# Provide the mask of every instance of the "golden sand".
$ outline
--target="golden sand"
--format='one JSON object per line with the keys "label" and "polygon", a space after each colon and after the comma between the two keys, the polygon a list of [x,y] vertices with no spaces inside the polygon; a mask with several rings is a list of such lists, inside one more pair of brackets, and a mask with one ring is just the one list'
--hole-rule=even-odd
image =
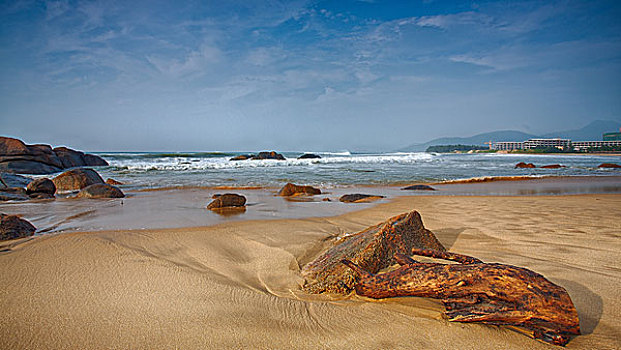
{"label": "golden sand", "polygon": [[202,349],[206,348],[313,349],[385,349],[549,349],[553,347],[505,327],[452,323],[442,319],[442,304],[431,299],[402,298],[374,301],[353,296],[343,299],[303,294],[297,286],[302,282],[298,269],[328,246],[334,236],[363,229],[398,214],[415,209],[420,212],[425,223],[451,251],[472,255],[488,262],[500,262],[530,268],[567,289],[577,308],[583,333],[568,344],[567,349],[621,349],[621,291],[621,195],[583,195],[579,196],[522,197],[426,196],[403,197],[365,210],[328,218],[234,222],[205,228],[101,232],[51,235],[0,244],[0,349]]}

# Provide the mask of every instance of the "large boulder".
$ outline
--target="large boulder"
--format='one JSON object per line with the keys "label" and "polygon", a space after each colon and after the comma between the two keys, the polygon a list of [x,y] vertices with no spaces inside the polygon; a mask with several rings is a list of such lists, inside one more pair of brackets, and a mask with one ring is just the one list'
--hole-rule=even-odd
{"label": "large boulder", "polygon": [[47,174],[57,172],[70,167],[85,166],[93,166],[108,165],[106,161],[99,157],[94,155],[90,155],[64,147],[60,147],[53,149],[48,145],[27,145],[23,142],[17,139],[6,137],[0,137],[0,171],[15,173],[38,174]]}
{"label": "large boulder", "polygon": [[44,193],[53,195],[56,191],[56,187],[53,181],[49,179],[45,178],[41,178],[33,181],[28,184],[26,188],[26,192],[30,195],[34,193]]}
{"label": "large boulder", "polygon": [[303,267],[301,272],[305,279],[304,290],[313,293],[321,293],[325,292],[347,294],[353,290],[355,282],[355,276],[352,270],[340,262],[344,259],[348,259],[370,273],[375,273],[395,263],[393,258],[396,253],[411,255],[412,248],[446,251],[444,247],[437,239],[433,233],[425,228],[418,212],[412,211],[391,218],[384,222],[343,238],[316,259]]}
{"label": "large boulder", "polygon": [[67,192],[79,190],[93,184],[103,184],[104,182],[100,175],[92,169],[88,168],[77,168],[64,172],[53,179],[57,192]]}
{"label": "large boulder", "polygon": [[124,193],[117,187],[108,184],[102,183],[97,183],[84,187],[76,196],[76,198],[121,198],[125,197]]}
{"label": "large boulder", "polygon": [[306,186],[296,185],[292,183],[288,183],[278,192],[278,196],[282,196],[289,197],[287,196],[310,195],[316,195],[321,194],[321,190],[310,186]]}
{"label": "large boulder", "polygon": [[349,203],[363,203],[378,200],[386,197],[377,195],[360,194],[348,194],[341,196],[339,199],[340,202]]}
{"label": "large boulder", "polygon": [[244,207],[246,202],[246,198],[241,195],[229,193],[218,195],[213,197],[215,198],[206,208],[211,210],[216,209],[236,207]]}
{"label": "large boulder", "polygon": [[274,151],[269,152],[263,151],[265,152],[260,152],[256,155],[255,155],[250,159],[255,160],[263,160],[267,159],[280,160],[286,160],[284,156]]}
{"label": "large boulder", "polygon": [[32,236],[37,229],[29,222],[15,215],[8,215],[0,213],[0,240],[8,240],[22,238]]}

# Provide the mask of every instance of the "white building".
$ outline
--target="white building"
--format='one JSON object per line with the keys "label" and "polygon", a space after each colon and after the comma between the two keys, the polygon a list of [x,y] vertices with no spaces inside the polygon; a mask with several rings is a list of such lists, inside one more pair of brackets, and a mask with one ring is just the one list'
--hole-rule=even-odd
{"label": "white building", "polygon": [[621,140],[615,140],[613,141],[580,141],[572,142],[572,146],[574,150],[579,150],[577,151],[586,150],[590,148],[600,148],[605,146],[610,147],[621,147]]}
{"label": "white building", "polygon": [[531,149],[552,148],[565,149],[571,147],[571,139],[566,139],[555,138],[553,139],[530,139],[524,142],[523,149]]}
{"label": "white building", "polygon": [[523,149],[523,142],[496,142],[493,144],[493,148],[497,150],[510,150]]}

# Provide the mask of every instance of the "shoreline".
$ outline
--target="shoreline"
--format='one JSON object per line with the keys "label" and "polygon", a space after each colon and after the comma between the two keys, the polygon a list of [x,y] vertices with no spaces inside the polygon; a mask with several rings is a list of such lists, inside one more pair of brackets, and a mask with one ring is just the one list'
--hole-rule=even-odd
{"label": "shoreline", "polygon": [[294,219],[260,220],[228,222],[208,227],[87,232],[47,235],[5,247],[0,256],[0,283],[4,297],[0,298],[2,333],[0,344],[7,348],[187,348],[253,347],[258,348],[395,348],[460,349],[464,348],[549,349],[549,345],[534,340],[509,328],[447,322],[441,316],[443,308],[439,302],[425,298],[396,298],[374,301],[356,296],[342,297],[309,295],[300,291],[299,269],[327,247],[335,237],[364,229],[397,214],[415,209],[420,212],[424,223],[450,251],[473,255],[487,262],[501,262],[529,268],[567,289],[579,312],[583,334],[571,340],[566,348],[614,348],[621,345],[615,335],[621,331],[616,319],[621,303],[617,286],[621,279],[617,266],[621,250],[618,219],[621,194],[592,194],[586,195],[494,197],[489,196],[401,196],[373,206],[336,216]]}

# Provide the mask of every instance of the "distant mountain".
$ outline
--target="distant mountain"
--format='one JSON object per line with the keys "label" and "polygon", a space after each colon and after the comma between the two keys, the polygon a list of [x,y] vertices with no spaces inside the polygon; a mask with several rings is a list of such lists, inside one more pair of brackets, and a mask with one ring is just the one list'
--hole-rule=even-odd
{"label": "distant mountain", "polygon": [[602,140],[602,134],[609,132],[618,132],[621,125],[621,122],[617,121],[603,120],[597,120],[580,129],[563,131],[544,134],[542,137],[547,138],[567,138],[576,141],[581,141]]}
{"label": "distant mountain", "polygon": [[432,140],[425,143],[413,144],[398,150],[402,152],[416,152],[425,151],[429,146],[438,145],[454,145],[458,144],[467,145],[482,145],[486,142],[511,141],[524,141],[533,138],[568,138],[577,141],[602,140],[602,134],[608,132],[613,132],[618,131],[621,124],[619,121],[609,121],[597,120],[580,129],[549,133],[542,135],[535,135],[513,130],[498,131],[479,134],[469,137],[445,137]]}

